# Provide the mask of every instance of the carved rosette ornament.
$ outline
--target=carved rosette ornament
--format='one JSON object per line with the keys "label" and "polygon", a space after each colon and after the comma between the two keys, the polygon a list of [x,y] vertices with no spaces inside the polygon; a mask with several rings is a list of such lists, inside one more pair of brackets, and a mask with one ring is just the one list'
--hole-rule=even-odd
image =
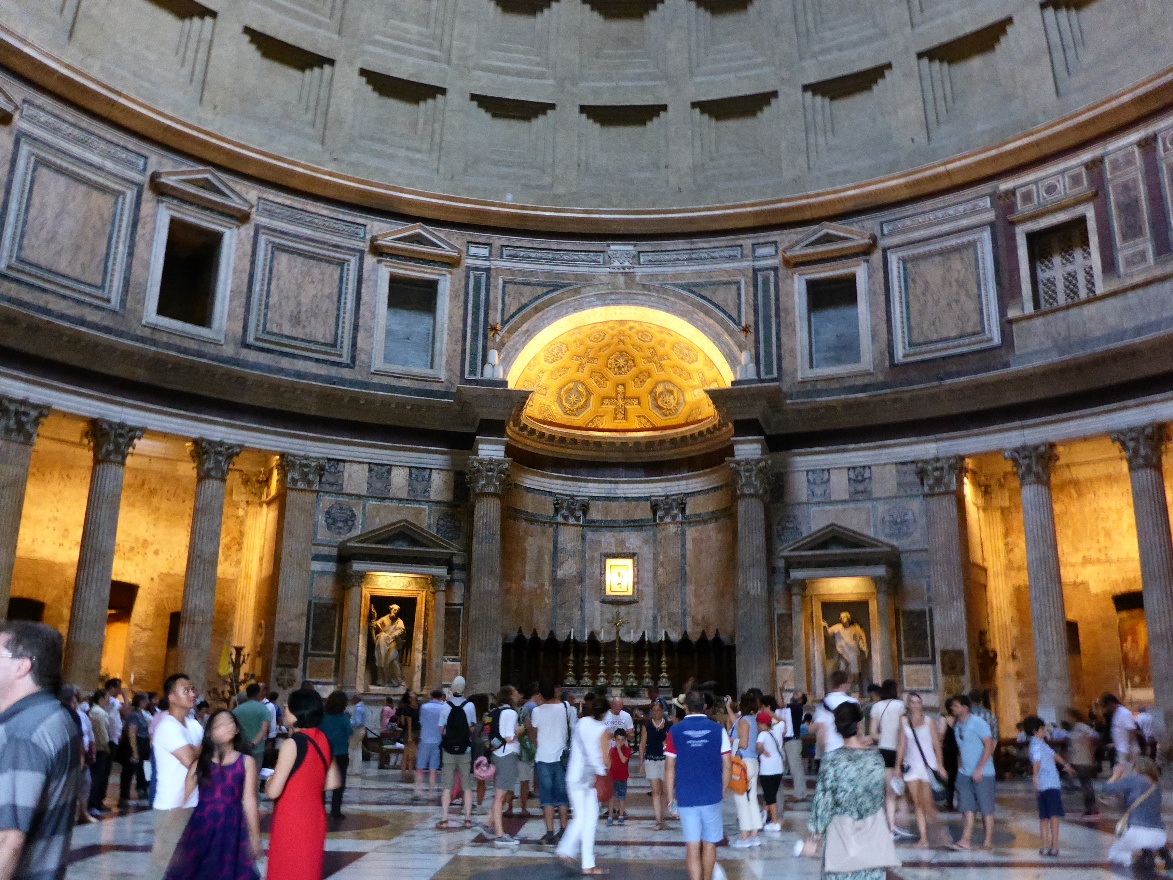
{"label": "carved rosette ornament", "polygon": [[681,522],[685,516],[687,498],[683,495],[671,495],[649,499],[655,523],[670,523]]}
{"label": "carved rosette ornament", "polygon": [[957,456],[916,461],[915,466],[916,473],[922,485],[925,494],[945,494],[956,493],[958,486],[958,480],[964,468],[964,458]]}
{"label": "carved rosette ornament", "polygon": [[320,479],[325,469],[325,463],[324,459],[285,453],[281,455],[278,462],[278,469],[285,486],[290,489],[307,490],[316,490]]}
{"label": "carved rosette ornament", "polygon": [[1049,485],[1052,468],[1059,458],[1052,443],[1048,443],[1024,445],[1004,452],[1004,458],[1013,464],[1021,485]]}
{"label": "carved rosette ornament", "polygon": [[190,445],[190,455],[196,467],[198,479],[212,479],[225,482],[231,464],[242,450],[241,446],[199,438],[192,441]]}
{"label": "carved rosette ornament", "polygon": [[469,459],[468,480],[471,491],[475,494],[499,494],[503,491],[511,461],[507,458],[495,458],[475,457]]}
{"label": "carved rosette ornament", "polygon": [[768,460],[764,458],[748,458],[746,459],[729,459],[728,463],[733,475],[733,481],[736,494],[740,497],[753,496],[764,496],[768,494],[769,480]]}
{"label": "carved rosette ornament", "polygon": [[91,446],[95,463],[103,462],[124,465],[127,457],[136,443],[142,436],[145,429],[102,419],[91,419],[82,438]]}
{"label": "carved rosette ornament", "polygon": [[1166,433],[1164,424],[1152,424],[1110,433],[1110,438],[1122,448],[1131,471],[1146,469],[1160,469]]}
{"label": "carved rosette ornament", "polygon": [[32,403],[27,400],[16,400],[0,396],[0,439],[25,445],[33,445],[41,421],[51,409],[47,406]]}
{"label": "carved rosette ornament", "polygon": [[589,500],[580,498],[561,496],[556,496],[553,503],[555,518],[564,523],[581,525],[585,522],[589,508]]}

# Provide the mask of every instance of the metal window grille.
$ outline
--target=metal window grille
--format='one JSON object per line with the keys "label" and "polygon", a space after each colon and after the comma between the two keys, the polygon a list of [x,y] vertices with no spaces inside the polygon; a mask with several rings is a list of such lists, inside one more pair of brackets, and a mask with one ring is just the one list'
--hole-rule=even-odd
{"label": "metal window grille", "polygon": [[1033,296],[1035,310],[1052,308],[1092,297],[1097,293],[1092,255],[1086,221],[1081,217],[1032,234],[1028,240],[1031,257],[1034,285]]}

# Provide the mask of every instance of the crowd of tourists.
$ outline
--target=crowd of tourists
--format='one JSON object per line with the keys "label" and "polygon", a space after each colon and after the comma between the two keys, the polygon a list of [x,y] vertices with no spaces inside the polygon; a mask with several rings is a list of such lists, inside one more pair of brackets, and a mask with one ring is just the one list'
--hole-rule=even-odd
{"label": "crowd of tourists", "polygon": [[[536,683],[522,693],[507,684],[489,700],[466,697],[463,677],[422,701],[410,692],[388,702],[376,719],[361,699],[336,690],[324,699],[308,682],[284,697],[252,682],[224,708],[202,703],[189,676],[172,674],[156,693],[126,693],[116,678],[91,695],[59,681],[63,645],[60,633],[39,623],[0,623],[0,880],[63,880],[73,826],[105,815],[113,764],[120,764],[117,807],[151,806],[155,823],[149,880],[259,880],[258,860],[267,855],[269,875],[288,880],[321,880],[328,809],[339,820],[349,761],[361,760],[364,735],[412,744],[413,799],[439,799],[438,829],[473,828],[473,810],[485,811],[479,834],[499,848],[519,847],[505,820],[513,815],[529,816],[528,799],[537,797],[546,830],[537,845],[550,848],[568,869],[590,876],[608,873],[594,858],[598,824],[626,825],[628,781],[638,775],[649,782],[654,829],[678,819],[690,880],[711,880],[718,845],[726,839],[721,810],[729,798],[736,814],[735,850],[760,846],[764,835],[779,834],[786,801],[808,801],[807,772],[817,773],[805,836],[794,854],[822,857],[824,874],[846,880],[881,880],[899,862],[895,842],[906,837],[918,848],[991,849],[994,841],[997,719],[978,693],[949,697],[940,716],[928,712],[919,693],[898,694],[893,680],[869,689],[864,702],[854,695],[845,672],[832,673],[828,694],[813,707],[799,690],[784,704],[754,688],[735,698],[692,686],[672,700],[651,689],[633,716],[619,697],[588,693],[577,702],[552,683]],[[1058,727],[1031,716],[1019,723],[1018,744],[1037,795],[1042,857],[1058,856],[1064,773],[1083,796],[1086,813],[1095,817],[1099,799],[1119,797],[1124,809],[1108,858],[1112,863],[1173,866],[1161,817],[1160,775],[1151,732],[1114,697],[1106,694],[1095,708],[1105,721],[1102,735],[1075,709]],[[274,802],[267,850],[262,849],[259,794]],[[938,815],[955,807],[962,815],[961,839],[953,840]],[[1105,748],[1113,769],[1097,795],[1093,784]]]}

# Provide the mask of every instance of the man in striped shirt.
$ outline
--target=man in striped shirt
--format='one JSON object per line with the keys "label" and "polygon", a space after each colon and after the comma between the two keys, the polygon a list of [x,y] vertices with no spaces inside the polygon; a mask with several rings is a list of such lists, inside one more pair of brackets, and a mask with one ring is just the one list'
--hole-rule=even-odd
{"label": "man in striped shirt", "polygon": [[81,740],[78,728],[55,697],[60,675],[63,643],[60,633],[43,624],[24,622],[0,623],[0,880],[63,880],[66,872],[80,773]]}

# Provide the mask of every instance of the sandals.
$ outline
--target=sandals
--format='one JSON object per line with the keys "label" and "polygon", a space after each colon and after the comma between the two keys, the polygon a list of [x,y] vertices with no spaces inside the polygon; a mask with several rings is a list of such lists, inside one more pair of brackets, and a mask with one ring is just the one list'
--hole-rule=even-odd
{"label": "sandals", "polygon": [[467,819],[463,821],[463,827],[466,829],[470,829],[474,827],[474,825],[471,819]]}
{"label": "sandals", "polygon": [[589,869],[585,869],[581,871],[581,876],[600,876],[609,874],[609,870],[597,866]]}

